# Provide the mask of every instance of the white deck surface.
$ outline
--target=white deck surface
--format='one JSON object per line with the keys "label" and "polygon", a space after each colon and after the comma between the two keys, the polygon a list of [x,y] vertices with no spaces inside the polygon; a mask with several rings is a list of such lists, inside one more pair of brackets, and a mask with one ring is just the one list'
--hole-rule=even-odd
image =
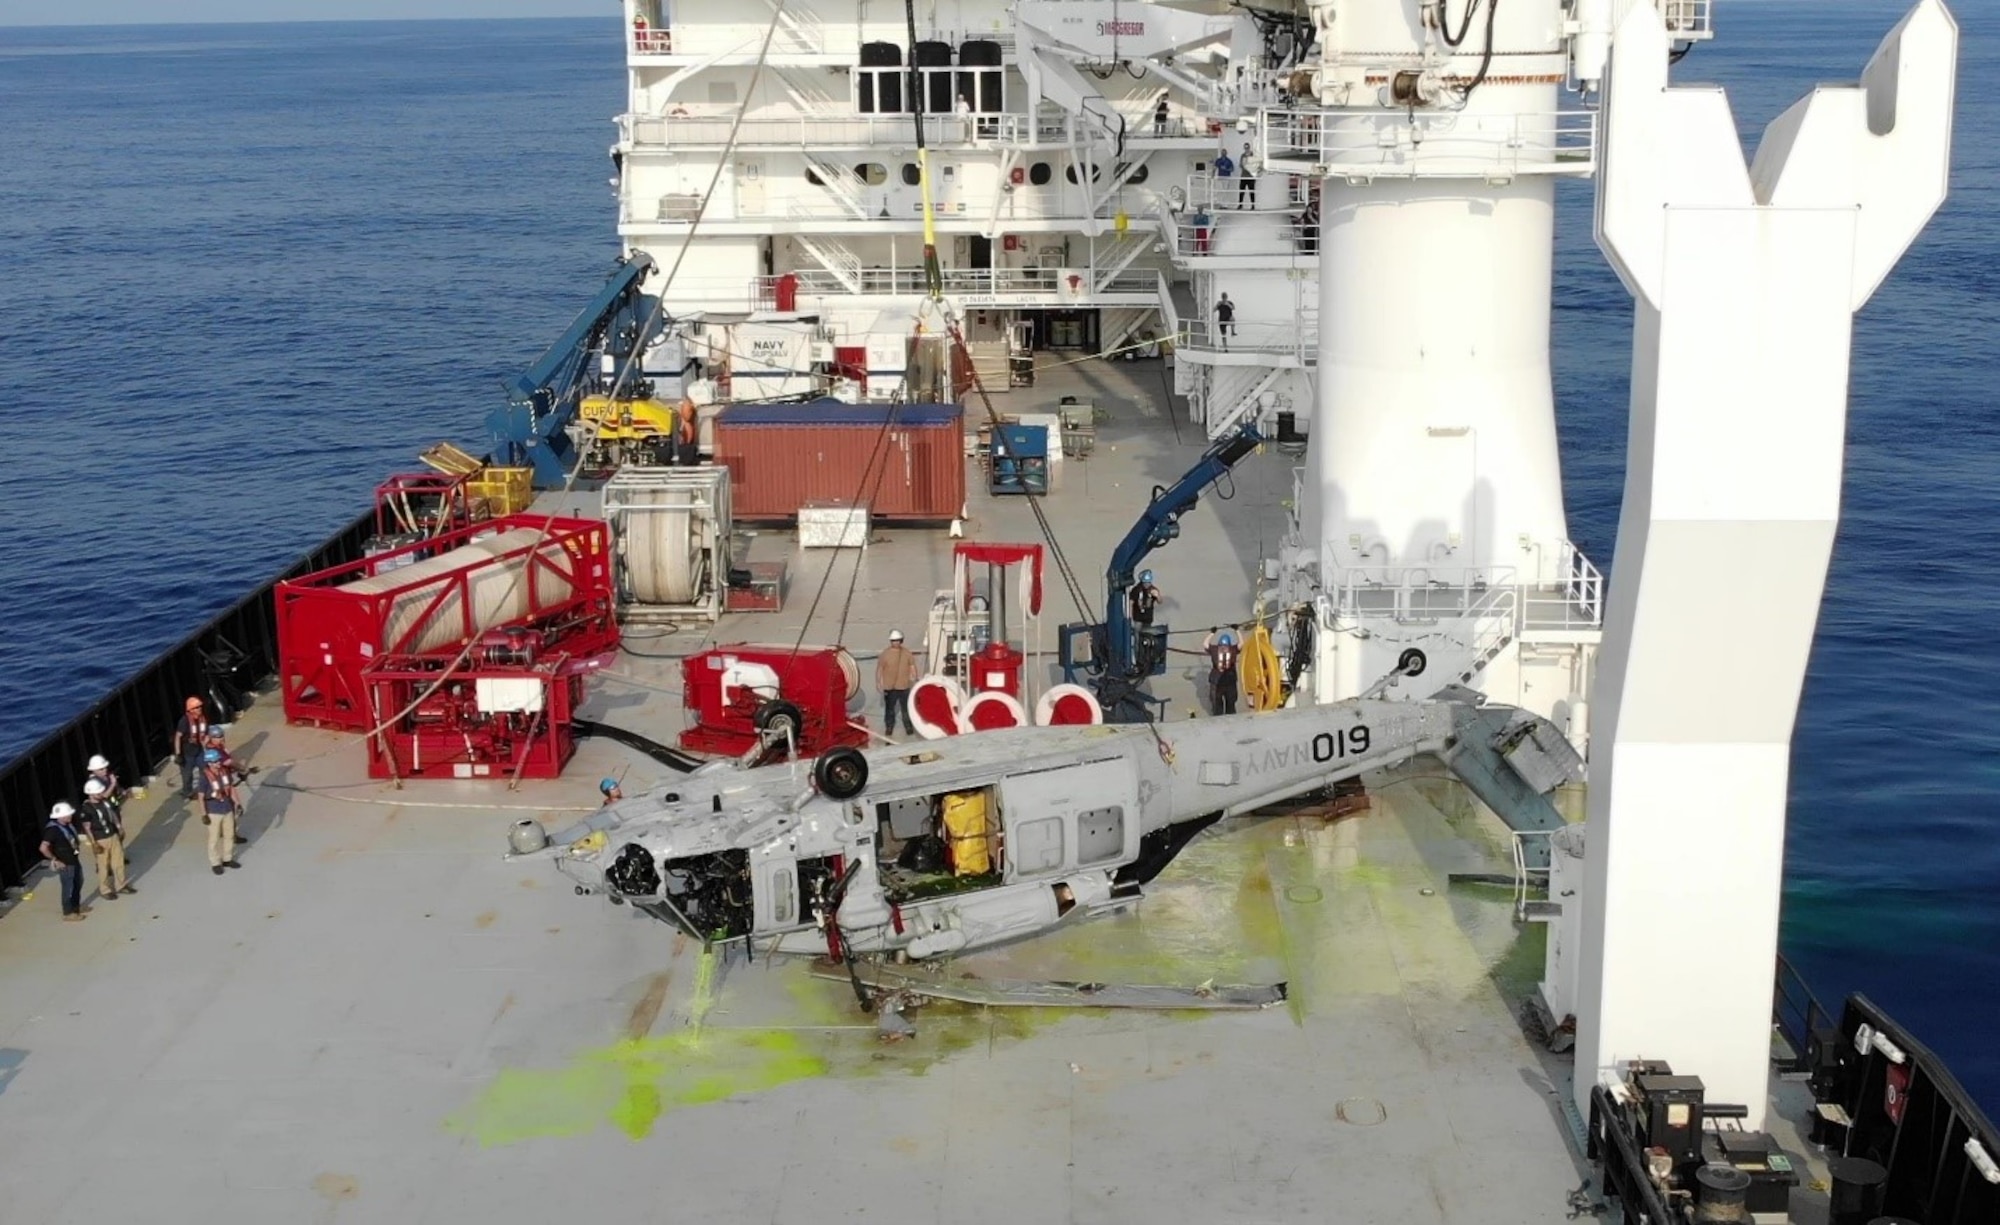
{"label": "white deck surface", "polygon": [[[1294,816],[1220,826],[1185,852],[1136,911],[966,962],[993,975],[1185,983],[1290,980],[1290,1008],[1203,1017],[923,1008],[914,1040],[885,1046],[842,986],[810,979],[801,964],[731,963],[707,975],[697,949],[659,923],[572,893],[550,868],[502,862],[507,825],[519,816],[594,805],[597,777],[623,770],[640,786],[663,771],[615,744],[587,742],[563,780],[508,791],[496,783],[371,784],[355,737],[286,727],[268,699],[234,729],[233,746],[262,770],[249,807],[241,871],[210,875],[198,822],[164,785],[136,804],[135,896],[96,905],[86,923],[63,925],[46,875],[0,921],[0,1222],[544,1222],[589,1217],[672,1222],[1482,1222],[1559,1222],[1584,1172],[1567,1142],[1552,1078],[1567,1069],[1525,1042],[1513,1014],[1540,967],[1540,932],[1518,933],[1506,892],[1447,887],[1449,870],[1506,871],[1497,827],[1430,776],[1380,787],[1371,813],[1337,822]],[[1089,461],[1063,463],[1047,506],[1093,600],[1109,550],[1154,484],[1171,482],[1203,448],[1198,427],[1167,428],[1160,364],[1088,364],[1000,398],[1003,411],[1036,411],[1079,383],[1114,409]],[[1245,614],[1257,557],[1276,548],[1292,461],[1270,454],[1244,462],[1233,501],[1206,500],[1154,559],[1170,623],[1196,629]],[[899,626],[916,641],[933,591],[950,581],[950,543],[941,531],[889,530],[869,548],[844,639],[862,654]],[[792,640],[825,564],[836,566],[808,641],[834,638],[854,555],[794,550],[786,533],[764,533],[753,557],[789,556],[794,568],[785,613],[724,620],[714,640]],[[676,664],[630,654],[597,683],[587,714],[668,739],[679,726]],[[969,537],[1036,540],[1025,503],[974,496]],[[640,629],[629,646],[663,656],[699,646],[706,628],[666,637]],[[1051,571],[1044,646],[1073,611]],[[1196,658],[1161,687],[1185,719]]]}

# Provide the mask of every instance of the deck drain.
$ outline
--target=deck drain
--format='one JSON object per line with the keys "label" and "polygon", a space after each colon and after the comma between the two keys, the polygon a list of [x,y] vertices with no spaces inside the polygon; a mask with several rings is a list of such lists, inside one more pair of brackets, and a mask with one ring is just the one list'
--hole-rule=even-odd
{"label": "deck drain", "polygon": [[1310,885],[1293,885],[1285,888],[1284,895],[1288,901],[1299,904],[1310,904],[1319,902],[1323,900],[1323,893],[1320,888]]}
{"label": "deck drain", "polygon": [[1356,1097],[1342,1100],[1336,1104],[1336,1117],[1342,1122],[1361,1127],[1373,1127],[1385,1122],[1387,1115],[1386,1106],[1377,1099]]}

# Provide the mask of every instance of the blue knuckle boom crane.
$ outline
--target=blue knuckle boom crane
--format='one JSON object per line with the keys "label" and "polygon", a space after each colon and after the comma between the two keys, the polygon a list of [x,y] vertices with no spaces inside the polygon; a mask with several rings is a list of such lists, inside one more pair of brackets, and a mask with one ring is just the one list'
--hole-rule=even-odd
{"label": "blue knuckle boom crane", "polygon": [[1139,565],[1151,552],[1178,538],[1180,517],[1195,506],[1203,492],[1227,475],[1245,457],[1254,452],[1264,440],[1253,424],[1246,423],[1235,433],[1216,440],[1199,460],[1170,487],[1156,486],[1147,507],[1114,549],[1106,574],[1106,604],[1102,623],[1074,623],[1063,627],[1059,642],[1059,660],[1066,680],[1075,683],[1078,669],[1086,671],[1110,722],[1132,722],[1150,719],[1150,707],[1158,702],[1140,688],[1147,678],[1166,672],[1167,625],[1148,626],[1142,634],[1135,634],[1128,607],[1128,594],[1135,583]]}
{"label": "blue knuckle boom crane", "polygon": [[508,402],[487,416],[494,464],[533,467],[536,486],[556,489],[566,484],[576,451],[567,429],[576,416],[593,354],[601,350],[613,358],[620,383],[627,387],[637,380],[639,355],[663,321],[650,309],[654,302],[639,291],[643,280],[656,268],[653,259],[641,251],[622,258],[606,283],[546,352],[508,386]]}

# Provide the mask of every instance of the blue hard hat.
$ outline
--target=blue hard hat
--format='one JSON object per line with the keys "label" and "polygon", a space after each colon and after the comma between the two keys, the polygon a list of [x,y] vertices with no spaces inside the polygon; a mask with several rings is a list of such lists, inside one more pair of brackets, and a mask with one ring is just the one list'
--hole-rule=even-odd
{"label": "blue hard hat", "polygon": [[204,761],[208,764],[216,764],[221,762],[222,758],[222,753],[216,749],[207,749],[204,753]]}
{"label": "blue hard hat", "polygon": [[1226,645],[1234,645],[1236,641],[1233,631],[1223,631],[1219,637],[1219,642]]}
{"label": "blue hard hat", "polygon": [[1141,582],[1146,583],[1151,583],[1154,579],[1154,573],[1149,569],[1142,571],[1139,577]]}
{"label": "blue hard hat", "polygon": [[606,777],[600,780],[599,786],[600,792],[606,794],[618,788],[619,784],[617,779],[610,777]]}

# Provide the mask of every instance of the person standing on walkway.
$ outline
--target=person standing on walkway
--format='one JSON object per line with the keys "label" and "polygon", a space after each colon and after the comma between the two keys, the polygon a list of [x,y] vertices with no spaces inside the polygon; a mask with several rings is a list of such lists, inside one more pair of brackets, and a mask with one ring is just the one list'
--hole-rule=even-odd
{"label": "person standing on walkway", "polygon": [[94,860],[100,898],[113,901],[120,893],[135,893],[128,879],[122,818],[119,810],[101,781],[93,777],[84,784],[85,801],[78,815],[77,823],[89,845]]}
{"label": "person standing on walkway", "polygon": [[1207,651],[1211,662],[1210,683],[1212,713],[1220,715],[1237,713],[1240,650],[1233,630],[1224,629],[1218,634]]}
{"label": "person standing on walkway", "polygon": [[107,758],[99,753],[90,757],[86,764],[87,773],[86,789],[90,780],[95,780],[104,785],[106,799],[115,806],[121,806],[126,795]]}
{"label": "person standing on walkway", "polygon": [[73,824],[75,810],[67,801],[59,801],[52,807],[49,820],[44,829],[39,851],[58,874],[60,880],[62,917],[64,921],[80,921],[85,917],[81,905],[81,894],[83,874],[78,833]]}
{"label": "person standing on walkway", "polygon": [[191,696],[185,700],[183,715],[176,725],[173,738],[173,752],[180,764],[183,781],[182,792],[184,800],[196,798],[196,777],[202,767],[205,739],[209,724],[203,712],[203,704],[200,698]]}
{"label": "person standing on walkway", "polygon": [[199,783],[204,811],[204,821],[209,827],[207,846],[209,861],[214,875],[223,875],[225,868],[237,868],[241,866],[234,858],[238,806],[232,776],[219,750],[205,750]]}
{"label": "person standing on walkway", "polygon": [[900,630],[891,630],[889,642],[878,659],[876,682],[883,695],[885,716],[885,735],[895,735],[899,718],[906,732],[914,734],[907,707],[908,694],[918,677],[916,659],[904,644],[904,636]]}
{"label": "person standing on walkway", "polygon": [[1241,158],[1239,162],[1238,197],[1238,209],[1254,209],[1256,205],[1257,178],[1260,171],[1260,161],[1250,144],[1246,142],[1243,147]]}
{"label": "person standing on walkway", "polygon": [[1162,90],[1156,102],[1154,110],[1154,133],[1156,137],[1164,137],[1167,133],[1170,114],[1169,91]]}
{"label": "person standing on walkway", "polygon": [[1215,313],[1218,334],[1221,342],[1220,346],[1225,352],[1228,348],[1229,337],[1235,332],[1234,319],[1235,308],[1226,292],[1221,294],[1215,308]]}

